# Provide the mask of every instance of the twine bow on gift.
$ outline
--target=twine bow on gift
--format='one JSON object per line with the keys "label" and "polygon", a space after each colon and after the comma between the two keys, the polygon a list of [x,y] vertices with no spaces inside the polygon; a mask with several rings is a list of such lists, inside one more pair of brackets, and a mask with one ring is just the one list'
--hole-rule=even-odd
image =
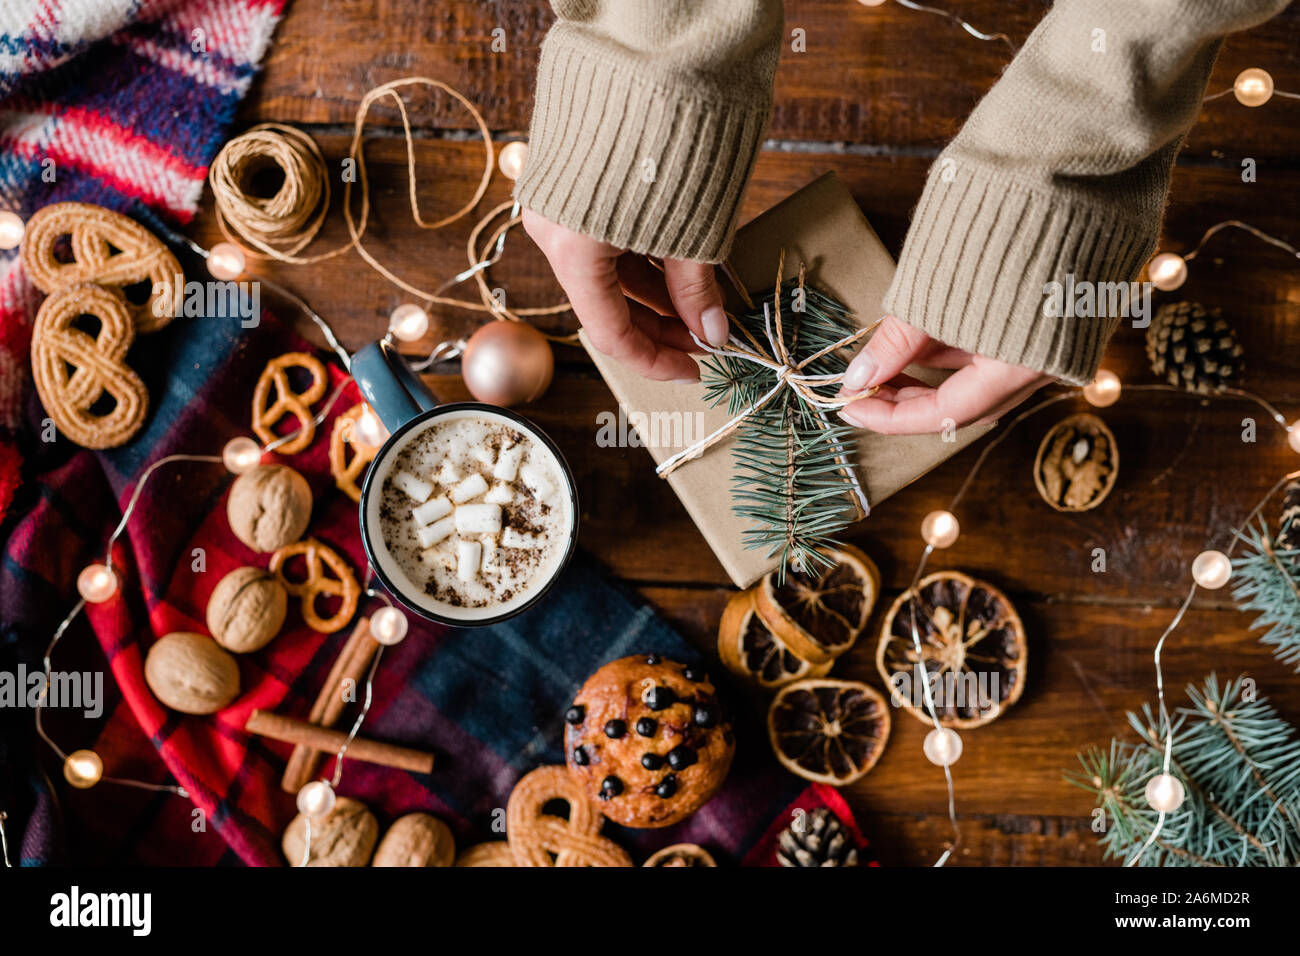
{"label": "twine bow on gift", "polygon": [[[725,347],[715,348],[691,333],[692,339],[701,350],[711,355],[738,359],[766,367],[775,374],[775,382],[768,391],[713,432],[659,464],[655,473],[664,479],[689,459],[696,458],[731,434],[758,410],[766,406],[787,388],[792,389],[799,399],[816,410],[818,420],[827,430],[833,427],[826,411],[842,408],[853,401],[876,394],[878,387],[862,391],[851,396],[830,398],[819,393],[816,389],[843,383],[843,373],[815,374],[803,371],[807,366],[821,358],[855,344],[873,332],[880,322],[858,330],[796,362],[787,345],[781,306],[782,277],[785,257],[783,249],[779,258],[772,310],[766,302],[762,305],[767,348],[739,322],[731,321],[732,332]],[[852,499],[859,519],[869,514],[870,504],[852,463],[842,454],[839,459],[852,493]],[[748,294],[728,269],[727,274],[748,306],[754,306]],[[806,270],[801,263],[798,279],[798,289],[803,291]]]}

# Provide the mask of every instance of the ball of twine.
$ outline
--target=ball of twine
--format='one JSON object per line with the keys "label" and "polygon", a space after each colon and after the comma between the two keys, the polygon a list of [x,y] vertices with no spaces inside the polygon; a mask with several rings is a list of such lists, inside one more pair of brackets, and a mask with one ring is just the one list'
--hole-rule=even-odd
{"label": "ball of twine", "polygon": [[[215,159],[208,175],[220,227],[229,240],[232,232],[264,255],[279,259],[292,257],[313,239],[323,224],[329,206],[330,190],[324,158],[314,140],[299,129],[269,122],[255,127],[227,142]],[[259,196],[250,191],[256,175],[275,167],[282,175],[282,182],[273,196]]]}

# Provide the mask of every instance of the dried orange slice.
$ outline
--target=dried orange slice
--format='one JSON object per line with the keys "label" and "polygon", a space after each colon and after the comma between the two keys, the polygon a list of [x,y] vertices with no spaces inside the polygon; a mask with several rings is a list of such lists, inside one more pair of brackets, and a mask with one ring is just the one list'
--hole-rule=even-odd
{"label": "dried orange slice", "polygon": [[820,551],[832,563],[812,570],[787,569],[783,581],[775,571],[765,576],[757,587],[756,598],[758,611],[773,634],[796,655],[814,664],[830,661],[850,648],[865,627],[880,590],[880,574],[874,562],[859,549],[850,545]]}
{"label": "dried orange slice", "polygon": [[[877,669],[892,691],[894,702],[924,722],[931,722],[925,706],[924,683],[929,683],[940,724],[955,728],[970,728],[992,721],[1018,700],[1024,688],[1027,660],[1026,634],[1021,620],[1008,598],[997,588],[959,572],[945,571],[922,578],[916,591],[904,592],[892,605],[883,624],[877,652]],[[924,659],[923,668],[918,660],[912,629],[913,606]]]}
{"label": "dried orange slice", "polygon": [[772,701],[768,715],[769,736],[776,756],[785,768],[808,780],[841,786],[859,779],[873,767],[882,753],[890,732],[891,720],[885,697],[862,682],[815,678],[798,681],[783,688]]}
{"label": "dried orange slice", "polygon": [[767,689],[775,689],[802,678],[823,675],[830,670],[833,660],[814,665],[793,652],[765,625],[756,608],[756,589],[752,588],[733,595],[724,610],[719,627],[718,650],[722,662],[730,671]]}

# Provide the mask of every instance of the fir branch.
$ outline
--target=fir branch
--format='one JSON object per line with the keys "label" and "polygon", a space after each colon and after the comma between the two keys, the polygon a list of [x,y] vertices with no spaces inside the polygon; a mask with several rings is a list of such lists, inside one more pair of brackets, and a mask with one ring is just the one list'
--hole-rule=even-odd
{"label": "fir branch", "polygon": [[[830,565],[823,551],[836,545],[836,536],[853,520],[852,483],[846,469],[853,467],[854,428],[835,422],[790,389],[784,388],[768,402],[750,413],[739,426],[734,447],[733,510],[753,525],[742,536],[748,549],[764,549],[769,557],[779,556],[781,575],[789,565],[810,570]],[[781,284],[778,308],[787,349],[795,364],[849,336],[856,328],[845,306],[815,288],[791,279]],[[732,417],[754,407],[779,383],[775,370],[730,356],[712,356],[703,362],[706,399],[715,406],[725,403]],[[762,302],[772,307],[776,289],[756,298],[757,306],[736,316],[741,332],[759,343],[767,343],[767,327]],[[846,367],[848,358],[833,351],[810,362],[802,370],[810,375],[840,375]],[[833,395],[837,385],[818,390],[818,394]]]}
{"label": "fir branch", "polygon": [[1240,537],[1245,546],[1243,554],[1233,560],[1233,598],[1242,611],[1256,613],[1251,629],[1266,630],[1260,642],[1274,646],[1274,654],[1282,662],[1300,672],[1300,550],[1281,550],[1270,540],[1266,524],[1261,520],[1258,526],[1252,526]]}
{"label": "fir branch", "polygon": [[1128,860],[1144,846],[1154,829],[1159,814],[1145,800],[1145,783],[1162,769],[1166,731],[1172,734],[1171,771],[1183,782],[1187,795],[1182,807],[1166,816],[1162,832],[1139,860],[1142,865],[1253,866],[1290,866],[1300,861],[1300,735],[1262,698],[1253,700],[1242,677],[1222,688],[1213,673],[1199,686],[1187,687],[1192,706],[1177,709],[1168,728],[1160,724],[1149,705],[1128,716],[1140,739],[1135,743],[1112,740],[1109,751],[1094,747],[1078,756],[1084,772],[1067,774],[1069,782],[1093,793],[1108,825],[1100,841],[1108,856]]}

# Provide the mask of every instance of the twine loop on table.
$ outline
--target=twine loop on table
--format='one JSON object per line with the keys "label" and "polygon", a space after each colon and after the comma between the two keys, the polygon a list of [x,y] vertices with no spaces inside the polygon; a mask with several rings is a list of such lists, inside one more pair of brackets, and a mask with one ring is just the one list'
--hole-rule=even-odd
{"label": "twine loop on table", "polygon": [[[782,249],[779,260],[772,308],[763,303],[766,347],[740,323],[732,321],[732,332],[725,347],[715,348],[691,333],[693,340],[700,349],[711,355],[737,359],[766,367],[776,374],[776,382],[767,392],[710,434],[660,463],[656,469],[657,476],[665,478],[687,461],[698,457],[738,429],[746,420],[788,388],[817,412],[819,420],[827,430],[833,426],[825,413],[877,393],[877,387],[845,397],[828,398],[816,390],[843,383],[844,373],[812,374],[803,370],[814,361],[855,344],[873,332],[880,322],[861,328],[799,361],[795,361],[788,348],[781,309],[781,291],[785,257]],[[870,505],[852,463],[841,455],[842,469],[850,485],[853,499],[861,517],[869,513]],[[803,290],[806,274],[805,265],[800,265],[797,288]]]}
{"label": "twine loop on table", "polygon": [[[342,208],[350,239],[336,248],[312,255],[298,254],[316,237],[326,218],[330,202],[329,172],[319,147],[309,135],[293,127],[273,123],[261,124],[230,140],[216,157],[209,173],[219,227],[227,240],[250,245],[249,256],[294,264],[311,264],[331,259],[353,249],[373,269],[392,284],[432,306],[441,305],[487,313],[500,320],[523,321],[526,316],[554,315],[571,310],[568,301],[549,306],[511,309],[498,302],[487,283],[485,271],[502,257],[506,232],[521,222],[518,204],[510,200],[488,211],[473,227],[467,246],[469,268],[430,292],[404,280],[377,259],[363,243],[370,216],[370,188],[362,141],[370,110],[379,100],[390,99],[400,115],[406,154],[409,206],[413,222],[421,229],[436,230],[460,220],[480,203],[490,183],[495,157],[490,130],[480,112],[468,98],[446,83],[425,77],[407,77],[370,89],[358,104],[348,158],[354,164],[360,192],[359,212],[352,209],[353,177],[344,181]],[[458,210],[433,221],[426,220],[419,207],[415,150],[409,111],[400,90],[420,86],[442,91],[462,105],[472,115],[484,148],[483,170],[473,194]],[[285,177],[278,191],[271,198],[252,195],[248,189],[252,175],[274,165]],[[442,295],[445,290],[472,277],[476,280],[479,301]],[[508,216],[489,236],[479,252],[479,241],[485,231],[504,212]],[[577,335],[559,336],[543,333],[552,341],[576,342]]]}

